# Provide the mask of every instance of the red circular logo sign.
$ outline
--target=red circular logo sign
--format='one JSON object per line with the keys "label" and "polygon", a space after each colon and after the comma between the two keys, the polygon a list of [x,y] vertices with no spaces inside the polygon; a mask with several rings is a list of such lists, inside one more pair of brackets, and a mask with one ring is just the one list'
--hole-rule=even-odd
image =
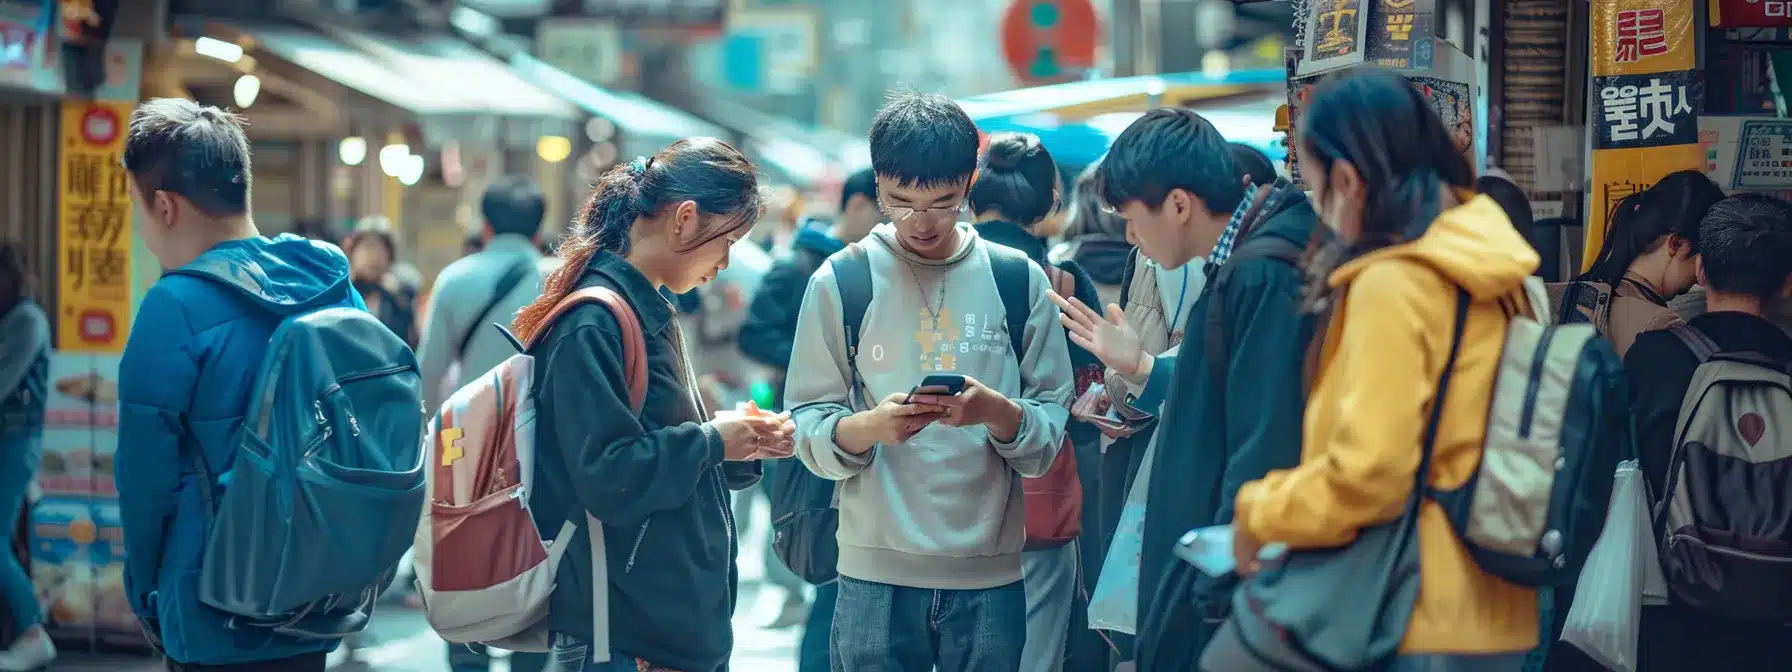
{"label": "red circular logo sign", "polygon": [[81,133],[84,141],[91,145],[102,146],[112,143],[119,135],[121,128],[121,121],[116,113],[109,107],[96,105],[88,108],[81,119]]}
{"label": "red circular logo sign", "polygon": [[1084,71],[1093,68],[1101,35],[1101,27],[1096,11],[1089,0],[1013,0],[1004,13],[1001,28],[1003,54],[1011,70],[1022,83],[1037,84],[1080,79]]}

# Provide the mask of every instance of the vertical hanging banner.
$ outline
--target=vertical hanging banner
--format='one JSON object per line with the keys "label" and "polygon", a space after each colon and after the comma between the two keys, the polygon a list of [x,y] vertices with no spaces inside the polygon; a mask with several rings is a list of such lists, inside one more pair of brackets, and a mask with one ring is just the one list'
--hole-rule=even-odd
{"label": "vertical hanging banner", "polygon": [[1698,142],[1698,118],[1703,98],[1702,80],[1697,67],[1697,38],[1699,28],[1693,0],[1593,0],[1591,35],[1591,145],[1583,271],[1597,258],[1616,203],[1647,188],[1669,173],[1685,169],[1700,170],[1705,166],[1705,155]]}
{"label": "vertical hanging banner", "polygon": [[64,353],[122,353],[132,312],[132,209],[126,172],[121,163],[126,121],[133,105],[126,103],[95,101],[67,101],[63,105],[59,184],[59,321],[57,350]]}

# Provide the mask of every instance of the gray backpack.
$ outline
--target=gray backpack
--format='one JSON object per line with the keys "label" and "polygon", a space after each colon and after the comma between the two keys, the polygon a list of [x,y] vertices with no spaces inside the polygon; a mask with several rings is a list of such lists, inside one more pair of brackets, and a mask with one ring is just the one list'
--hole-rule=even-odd
{"label": "gray backpack", "polygon": [[1697,328],[1680,324],[1670,329],[1700,361],[1681,406],[1664,491],[1656,501],[1655,519],[1660,537],[1662,570],[1673,599],[1707,613],[1732,619],[1779,625],[1792,623],[1792,467],[1792,430],[1778,422],[1792,422],[1792,377],[1787,364],[1753,352],[1726,352]]}

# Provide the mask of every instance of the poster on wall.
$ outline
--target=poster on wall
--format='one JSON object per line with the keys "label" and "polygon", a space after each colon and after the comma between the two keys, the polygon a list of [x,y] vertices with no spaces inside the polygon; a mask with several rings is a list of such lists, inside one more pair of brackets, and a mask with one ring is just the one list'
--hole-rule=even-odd
{"label": "poster on wall", "polygon": [[1735,167],[1729,188],[1752,191],[1792,189],[1792,120],[1766,119],[1741,120]]}
{"label": "poster on wall", "polygon": [[1433,44],[1434,22],[1431,3],[1418,0],[1375,0],[1376,7],[1367,52],[1367,61],[1390,69],[1428,69],[1432,66],[1435,53]]}
{"label": "poster on wall", "polygon": [[46,422],[42,461],[39,471],[39,482],[45,494],[110,498],[115,497],[113,455],[118,439],[117,370],[121,357],[117,355],[92,355],[58,352],[51,359],[51,395],[47,401]]}
{"label": "poster on wall", "polygon": [[1699,28],[1694,0],[1594,0],[1591,4],[1591,129],[1593,150],[1588,157],[1590,182],[1582,270],[1598,257],[1614,203],[1677,170],[1703,168],[1707,162],[1699,141],[1698,124],[1703,90],[1697,67],[1696,37]]}
{"label": "poster on wall", "polygon": [[1364,5],[1366,0],[1313,0],[1308,7],[1308,22],[1305,34],[1305,43],[1300,65],[1302,73],[1315,73],[1364,63],[1369,33],[1368,28],[1370,13]]}
{"label": "poster on wall", "polygon": [[116,502],[79,497],[51,496],[38,501],[31,514],[31,574],[37,598],[45,608],[46,629],[55,639],[98,641],[126,644],[141,641],[138,625],[125,597],[121,515]]}
{"label": "poster on wall", "polygon": [[57,349],[63,352],[118,353],[124,348],[132,311],[133,248],[132,211],[127,175],[121,164],[125,125],[132,106],[126,102],[70,101],[63,103],[59,190],[58,273],[59,279]]}

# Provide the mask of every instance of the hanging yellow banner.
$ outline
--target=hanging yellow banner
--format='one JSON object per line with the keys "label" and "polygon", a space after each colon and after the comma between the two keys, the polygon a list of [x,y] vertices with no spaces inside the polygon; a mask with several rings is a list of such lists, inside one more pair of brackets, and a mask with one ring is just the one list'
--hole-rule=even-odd
{"label": "hanging yellow banner", "polygon": [[126,172],[120,162],[131,103],[92,101],[66,101],[62,107],[59,201],[58,273],[59,277],[57,348],[62,353],[117,353],[123,351],[130,323],[133,300],[132,289],[133,209]]}
{"label": "hanging yellow banner", "polygon": [[1624,196],[1646,188],[1669,173],[1687,169],[1702,170],[1706,159],[1698,143],[1698,113],[1702,107],[1703,85],[1697,66],[1698,23],[1694,0],[1592,0],[1590,40],[1592,83],[1588,96],[1593,108],[1588,132],[1593,133],[1588,175],[1590,181],[1582,269],[1588,268],[1600,252],[1613,208]]}

